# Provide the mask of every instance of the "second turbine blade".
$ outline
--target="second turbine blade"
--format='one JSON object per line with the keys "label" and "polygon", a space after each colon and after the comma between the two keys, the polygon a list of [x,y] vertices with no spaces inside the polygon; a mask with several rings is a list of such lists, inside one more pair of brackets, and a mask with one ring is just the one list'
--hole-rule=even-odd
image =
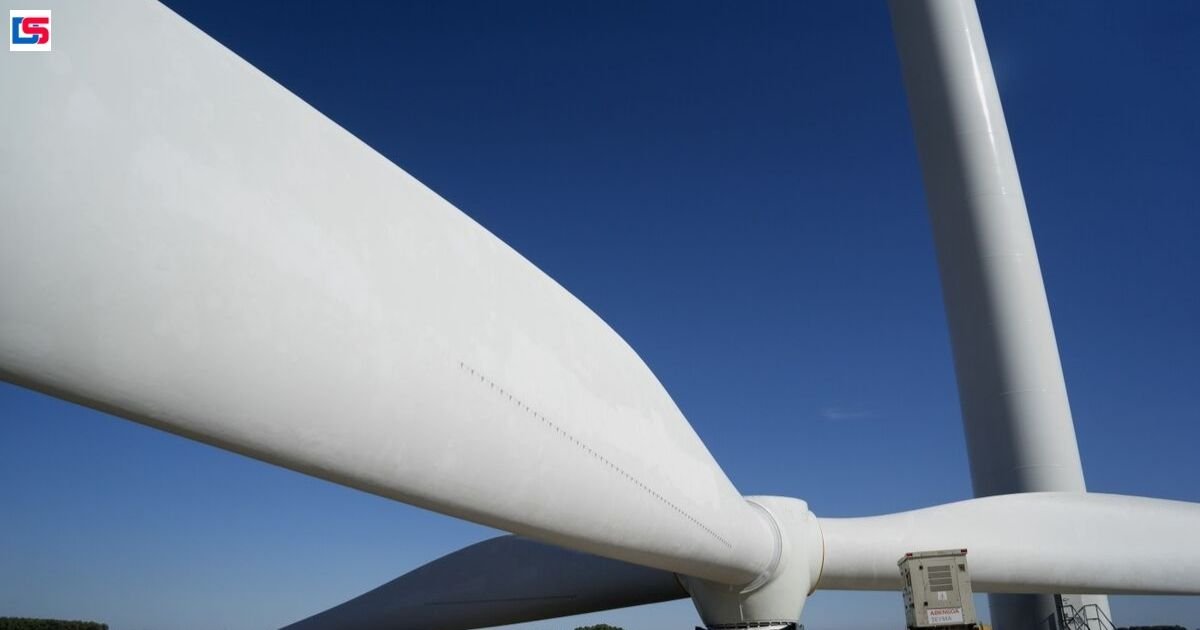
{"label": "second turbine blade", "polygon": [[287,627],[285,630],[459,630],[524,622],[683,598],[688,595],[672,573],[562,549],[513,536],[505,536],[484,541],[445,556],[343,604]]}

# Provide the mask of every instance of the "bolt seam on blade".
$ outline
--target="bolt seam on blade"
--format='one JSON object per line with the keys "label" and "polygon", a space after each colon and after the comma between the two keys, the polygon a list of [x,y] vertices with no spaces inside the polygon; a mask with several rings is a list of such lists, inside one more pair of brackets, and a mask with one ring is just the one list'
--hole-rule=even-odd
{"label": "bolt seam on blade", "polygon": [[546,416],[524,402],[505,388],[462,360],[457,364],[463,372],[479,379],[477,383],[481,386],[485,384],[501,398],[510,402],[523,411],[530,417],[540,421],[544,427],[556,433],[614,471],[621,476],[707,533],[728,548],[732,548],[731,543],[685,510],[681,508],[641,480],[620,467]]}

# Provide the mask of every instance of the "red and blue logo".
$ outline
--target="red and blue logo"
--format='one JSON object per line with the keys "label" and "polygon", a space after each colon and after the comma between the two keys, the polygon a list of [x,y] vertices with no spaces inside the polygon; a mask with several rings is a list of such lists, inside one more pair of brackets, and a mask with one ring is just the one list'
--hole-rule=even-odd
{"label": "red and blue logo", "polygon": [[51,10],[10,10],[10,51],[30,52],[35,51],[51,51]]}

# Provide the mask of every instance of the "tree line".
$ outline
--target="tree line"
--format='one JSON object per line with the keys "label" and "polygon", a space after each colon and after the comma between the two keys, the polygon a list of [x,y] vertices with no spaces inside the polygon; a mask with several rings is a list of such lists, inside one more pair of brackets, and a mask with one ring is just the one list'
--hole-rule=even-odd
{"label": "tree line", "polygon": [[102,623],[85,621],[41,619],[31,618],[0,617],[0,630],[108,630],[108,625]]}

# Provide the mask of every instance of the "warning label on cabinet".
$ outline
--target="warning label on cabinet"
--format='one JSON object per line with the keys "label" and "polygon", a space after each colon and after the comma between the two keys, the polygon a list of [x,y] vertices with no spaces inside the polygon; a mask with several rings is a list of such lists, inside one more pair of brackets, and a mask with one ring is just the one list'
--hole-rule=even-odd
{"label": "warning label on cabinet", "polygon": [[963,612],[962,608],[931,608],[926,610],[928,621],[929,624],[946,623],[963,623]]}

